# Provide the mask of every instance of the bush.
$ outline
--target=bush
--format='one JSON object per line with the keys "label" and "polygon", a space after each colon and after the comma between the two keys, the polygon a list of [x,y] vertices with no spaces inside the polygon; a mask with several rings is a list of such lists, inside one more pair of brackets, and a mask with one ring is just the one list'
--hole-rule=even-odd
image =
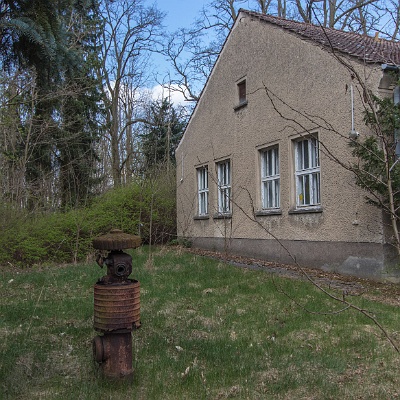
{"label": "bush", "polygon": [[183,238],[172,239],[168,244],[171,246],[180,246],[186,248],[190,248],[192,247],[192,243],[189,239]]}
{"label": "bush", "polygon": [[0,235],[0,264],[9,264],[28,267],[35,264],[52,263],[65,263],[76,262],[84,260],[93,253],[92,239],[108,232],[113,228],[121,228],[124,232],[141,236],[144,243],[165,243],[176,237],[175,179],[173,174],[164,174],[138,181],[128,186],[112,190],[97,198],[88,207],[61,213],[30,215],[23,211],[17,212],[3,206],[0,210],[0,216],[2,223],[2,229]]}

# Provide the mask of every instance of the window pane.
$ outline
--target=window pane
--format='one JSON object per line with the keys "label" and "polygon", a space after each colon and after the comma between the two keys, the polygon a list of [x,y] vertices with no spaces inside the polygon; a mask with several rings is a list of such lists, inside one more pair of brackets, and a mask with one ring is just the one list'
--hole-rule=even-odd
{"label": "window pane", "polygon": [[268,195],[267,200],[268,198],[267,207],[269,208],[273,208],[278,206],[279,202],[279,196],[278,198],[279,192],[278,186],[278,181],[275,180],[273,181],[268,182]]}
{"label": "window pane", "polygon": [[303,150],[303,143],[301,142],[297,142],[296,147],[297,168],[297,170],[303,170],[304,161]]}
{"label": "window pane", "polygon": [[242,103],[246,101],[246,81],[244,80],[238,84],[239,102],[240,103]]}
{"label": "window pane", "polygon": [[320,203],[320,174],[318,173],[314,173],[316,174],[313,174],[312,186],[313,190],[313,204],[317,204]]}
{"label": "window pane", "polygon": [[319,159],[319,146],[318,141],[315,137],[311,137],[298,141],[295,146],[296,172],[296,199],[298,206],[310,206],[320,204],[320,182]]}
{"label": "window pane", "polygon": [[230,175],[230,162],[229,160],[218,164],[218,210],[223,213],[230,211],[230,196],[231,192],[230,181],[231,180]]}
{"label": "window pane", "polygon": [[198,211],[199,215],[204,215],[208,214],[208,169],[205,167],[197,169],[198,181]]}
{"label": "window pane", "polygon": [[267,182],[267,207],[271,207],[271,206],[273,203],[274,196],[272,195],[274,194],[273,189],[273,183],[274,182],[271,181]]}
{"label": "window pane", "polygon": [[302,169],[306,169],[310,167],[309,162],[309,144],[308,140],[305,140],[302,142],[303,146],[303,158],[304,156],[303,162]]}
{"label": "window pane", "polygon": [[267,159],[267,176],[269,176],[273,175],[273,152],[272,150],[268,150],[266,153]]}
{"label": "window pane", "polygon": [[205,213],[205,193],[203,192],[204,193],[200,193],[199,209],[199,213],[200,215]]}
{"label": "window pane", "polygon": [[310,175],[307,175],[303,176],[303,185],[304,193],[303,191],[304,197],[303,203],[304,205],[308,205],[311,203],[310,200]]}
{"label": "window pane", "polygon": [[267,189],[268,182],[262,182],[262,208],[268,208],[267,195],[266,197]]}
{"label": "window pane", "polygon": [[268,149],[261,152],[261,205],[263,209],[272,208],[279,208],[280,205],[279,200],[279,184],[280,180],[279,175],[279,149],[277,146]]}
{"label": "window pane", "polygon": [[274,183],[274,188],[275,200],[273,205],[271,206],[274,207],[279,207],[280,205],[280,180],[275,180]]}
{"label": "window pane", "polygon": [[275,148],[274,149],[270,149],[266,151],[262,152],[261,159],[262,164],[261,167],[262,168],[261,172],[261,176],[265,178],[265,177],[274,176],[278,174],[279,172],[279,167],[278,150],[279,149]]}
{"label": "window pane", "polygon": [[230,210],[230,189],[228,188],[224,188],[226,189],[221,189],[221,196],[220,212],[229,212]]}
{"label": "window pane", "polygon": [[319,159],[318,155],[319,151],[318,146],[318,142],[314,137],[311,142],[311,147],[312,147],[311,151],[312,159],[312,167],[316,167],[319,166]]}

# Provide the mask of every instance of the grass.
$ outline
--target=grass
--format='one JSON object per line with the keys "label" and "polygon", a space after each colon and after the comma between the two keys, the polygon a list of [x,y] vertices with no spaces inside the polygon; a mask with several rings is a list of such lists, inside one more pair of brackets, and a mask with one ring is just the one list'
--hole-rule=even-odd
{"label": "grass", "polygon": [[[333,315],[310,314],[291,301],[276,288],[281,287],[305,307],[317,312],[335,311],[341,308],[308,283],[294,280],[273,278],[268,273],[233,267],[214,260],[168,248],[160,248],[150,258],[144,248],[133,252],[133,277],[141,282],[141,311],[142,327],[132,334],[135,372],[133,384],[113,384],[101,378],[97,366],[92,360],[92,339],[97,334],[92,327],[93,303],[93,284],[105,273],[94,264],[23,270],[4,270],[0,272],[0,399],[228,399],[400,399],[399,356],[374,324],[360,313],[349,311]],[[372,312],[398,342],[399,313],[396,307],[356,297],[353,301]]]}

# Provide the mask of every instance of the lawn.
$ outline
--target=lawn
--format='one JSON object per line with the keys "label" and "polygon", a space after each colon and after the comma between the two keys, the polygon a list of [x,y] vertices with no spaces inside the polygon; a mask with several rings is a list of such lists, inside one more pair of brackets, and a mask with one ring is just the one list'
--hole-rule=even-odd
{"label": "lawn", "polygon": [[[134,262],[132,277],[139,280],[141,285],[141,328],[132,333],[135,371],[133,384],[117,384],[101,379],[97,366],[92,360],[92,339],[97,334],[92,328],[93,305],[93,283],[106,272],[93,263],[87,265],[33,268],[29,270],[3,268],[0,273],[0,399],[153,399],[157,400],[182,399],[389,399],[400,398],[400,357],[374,323],[357,311],[336,312],[343,306],[334,302],[309,283],[298,280],[273,277],[265,272],[231,266],[219,261],[171,248],[157,248],[150,258],[147,249],[141,248],[132,252]],[[399,345],[400,340],[398,307],[370,300],[362,295],[348,299],[371,312]],[[280,289],[291,295],[291,300]]]}

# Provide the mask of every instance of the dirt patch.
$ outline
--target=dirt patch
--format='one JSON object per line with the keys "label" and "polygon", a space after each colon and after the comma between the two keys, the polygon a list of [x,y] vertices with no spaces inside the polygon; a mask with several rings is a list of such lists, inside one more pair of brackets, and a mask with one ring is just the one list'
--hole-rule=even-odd
{"label": "dirt patch", "polygon": [[234,255],[199,249],[187,249],[190,253],[217,259],[238,267],[258,270],[262,270],[268,273],[293,279],[310,280],[321,286],[343,291],[347,295],[361,295],[369,299],[386,303],[391,305],[400,306],[400,284],[374,281],[374,280],[363,279],[352,276],[335,273],[327,272],[317,269],[291,265]]}

